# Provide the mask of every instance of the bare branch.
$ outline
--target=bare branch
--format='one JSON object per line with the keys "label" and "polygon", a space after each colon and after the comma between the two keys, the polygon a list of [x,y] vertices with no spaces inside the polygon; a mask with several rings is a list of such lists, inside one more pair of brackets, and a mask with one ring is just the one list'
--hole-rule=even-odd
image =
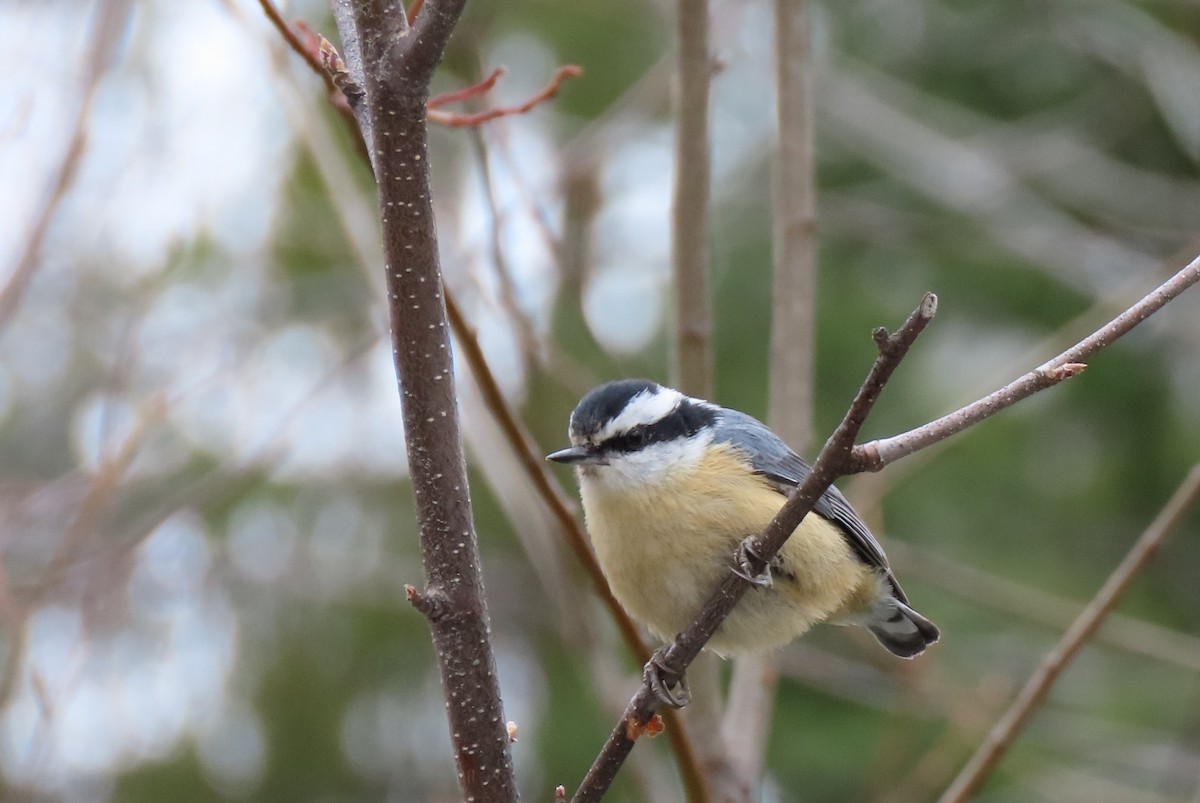
{"label": "bare branch", "polygon": [[774,170],[773,225],[773,252],[774,260],[769,419],[772,428],[801,455],[808,451],[813,417],[813,384],[816,275],[814,125],[813,101],[810,89],[810,25],[806,0],[774,0],[777,127],[777,151]]}
{"label": "bare branch", "polygon": [[474,113],[453,113],[440,111],[437,107],[451,102],[455,102],[487,92],[504,71],[498,67],[489,77],[479,84],[445,95],[430,98],[428,117],[430,122],[450,127],[469,127],[478,126],[499,118],[526,114],[537,106],[555,97],[567,79],[578,77],[583,74],[582,68],[577,65],[566,65],[558,67],[547,85],[522,103],[512,106],[501,106]]}
{"label": "bare branch", "polygon": [[713,361],[712,339],[713,317],[709,275],[709,219],[711,156],[709,112],[712,63],[709,51],[709,0],[679,0],[676,14],[678,45],[675,102],[674,181],[671,230],[672,244],[672,266],[676,332],[672,384],[687,393],[706,398],[712,395]]}
{"label": "bare branch", "polygon": [[432,97],[427,104],[427,108],[431,111],[447,104],[456,103],[482,96],[491,90],[507,71],[502,67],[497,67],[483,80],[466,87]]}
{"label": "bare branch", "polygon": [[1086,360],[1125,334],[1173,299],[1200,280],[1200,256],[1145,297],[1097,331],[1049,361],[989,395],[932,422],[902,434],[864,444],[854,449],[855,471],[876,471],[888,464],[950,436],[1033,394],[1080,372]]}
{"label": "bare branch", "polygon": [[[885,330],[876,330],[875,337],[880,353],[865,381],[852,402],[842,422],[823,447],[805,481],[799,485],[763,533],[749,540],[753,554],[760,557],[761,564],[749,567],[749,574],[761,571],[836,478],[847,471],[855,438],[884,386],[917,337],[933,317],[937,304],[935,295],[929,294],[895,334],[889,336]],[[662,680],[669,686],[674,685],[720,624],[752,584],[739,572],[730,571],[720,586],[708,600],[692,623],[661,656],[658,666]],[[649,721],[660,703],[647,682],[632,699],[572,800],[576,803],[599,800],[608,788],[620,767],[633,748],[634,741],[629,734]]]}
{"label": "bare branch", "polygon": [[490,635],[460,429],[451,348],[432,205],[425,116],[430,79],[465,0],[429,0],[417,20],[417,30],[410,31],[402,7],[393,0],[333,0],[334,14],[343,37],[346,74],[365,93],[358,102],[347,93],[372,159],[382,215],[386,281],[393,347],[427,588],[409,590],[409,598],[427,617],[438,659],[461,789],[466,799],[476,801],[514,801],[518,798]]}
{"label": "bare branch", "polygon": [[1045,700],[1053,684],[1096,631],[1133,580],[1200,495],[1200,463],[1192,469],[1166,505],[1110,575],[1092,600],[1046,657],[962,771],[940,799],[940,803],[960,803],[969,799],[1000,761],[1019,733]]}

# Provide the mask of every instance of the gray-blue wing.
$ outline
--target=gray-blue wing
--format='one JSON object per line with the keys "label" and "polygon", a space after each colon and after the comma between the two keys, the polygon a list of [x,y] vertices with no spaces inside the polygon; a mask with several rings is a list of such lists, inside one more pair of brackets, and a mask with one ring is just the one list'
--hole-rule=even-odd
{"label": "gray-blue wing", "polygon": [[[759,420],[740,412],[724,409],[718,417],[715,427],[715,441],[729,443],[747,454],[754,468],[773,483],[780,493],[786,496],[808,476],[811,470],[810,466]],[[906,596],[893,576],[887,559],[881,547],[867,526],[836,487],[830,486],[814,507],[815,512],[838,525],[857,556],[866,564],[883,572],[889,581],[900,601],[907,602]]]}

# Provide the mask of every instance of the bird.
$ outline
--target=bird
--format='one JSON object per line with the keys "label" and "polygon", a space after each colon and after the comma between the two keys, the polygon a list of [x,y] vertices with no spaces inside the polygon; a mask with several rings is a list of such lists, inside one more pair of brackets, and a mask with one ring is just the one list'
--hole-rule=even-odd
{"label": "bird", "polygon": [[[891,654],[911,659],[939,640],[939,629],[911,606],[876,538],[839,490],[830,486],[760,575],[749,574],[751,562],[741,546],[746,538],[761,533],[812,468],[777,435],[756,418],[645,379],[622,379],[602,384],[585,394],[571,414],[568,429],[570,446],[547,455],[548,460],[575,467],[587,529],[597,560],[616,598],[629,614],[665,643],[685,629],[731,569],[754,583],[705,646],[722,657],[765,651],[787,644],[821,622],[865,627]],[[682,702],[661,684],[655,691],[668,704]]]}

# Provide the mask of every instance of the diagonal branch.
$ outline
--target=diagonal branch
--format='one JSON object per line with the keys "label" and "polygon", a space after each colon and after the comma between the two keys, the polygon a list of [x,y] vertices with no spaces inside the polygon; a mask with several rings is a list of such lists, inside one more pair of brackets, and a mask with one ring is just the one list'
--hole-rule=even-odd
{"label": "diagonal branch", "polygon": [[[762,571],[786,539],[837,477],[875,469],[944,439],[1037,392],[1079,373],[1085,366],[1077,361],[1093,356],[1200,280],[1200,256],[1176,275],[1091,336],[997,392],[936,421],[896,437],[857,446],[853,443],[866,417],[894,369],[936,309],[936,298],[930,293],[894,336],[879,328],[874,334],[881,354],[840,425],[822,449],[805,481],[797,488],[763,533],[747,541],[751,552],[762,557],[749,567],[751,572]],[[661,679],[672,686],[747,589],[749,582],[732,571],[687,629],[676,638],[658,666]],[[598,801],[634,745],[627,731],[636,731],[653,713],[659,703],[646,683],[631,701],[572,801]]]}
{"label": "diagonal branch", "polygon": [[1039,391],[1083,371],[1085,361],[1122,336],[1190,287],[1200,281],[1200,256],[1183,269],[1106,325],[1054,358],[998,390],[956,411],[908,432],[855,447],[854,457],[855,471],[877,471],[890,463],[948,437]]}
{"label": "diagonal branch", "polygon": [[[751,566],[748,573],[762,571],[833,481],[850,469],[851,451],[858,433],[880,393],[916,338],[932,319],[938,305],[935,295],[928,294],[896,333],[889,335],[885,329],[877,329],[874,335],[880,353],[866,379],[851,404],[842,422],[823,447],[806,479],[793,493],[763,533],[750,539],[751,553],[759,557],[758,565]],[[669,686],[675,684],[720,624],[750,587],[751,581],[731,570],[716,592],[711,596],[692,623],[663,654],[659,666],[663,681]],[[647,682],[635,695],[572,800],[577,803],[600,800],[633,747],[637,736],[654,715],[659,703]]]}
{"label": "diagonal branch", "polygon": [[1079,651],[1095,633],[1134,578],[1154,554],[1163,541],[1179,524],[1200,494],[1200,463],[1192,469],[1158,516],[1144,532],[1057,644],[1047,655],[1008,709],[997,722],[957,778],[941,797],[939,803],[961,803],[968,800],[1002,759],[1014,740],[1046,698],[1051,688]]}

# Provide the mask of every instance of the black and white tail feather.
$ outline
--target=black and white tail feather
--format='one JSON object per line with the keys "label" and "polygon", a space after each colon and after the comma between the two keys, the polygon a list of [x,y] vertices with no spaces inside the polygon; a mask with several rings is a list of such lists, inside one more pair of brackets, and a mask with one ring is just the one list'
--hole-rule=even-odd
{"label": "black and white tail feather", "polygon": [[904,602],[894,596],[884,602],[888,610],[880,611],[865,625],[883,647],[895,655],[904,658],[912,658],[922,653],[928,646],[937,642],[941,633],[934,624]]}

